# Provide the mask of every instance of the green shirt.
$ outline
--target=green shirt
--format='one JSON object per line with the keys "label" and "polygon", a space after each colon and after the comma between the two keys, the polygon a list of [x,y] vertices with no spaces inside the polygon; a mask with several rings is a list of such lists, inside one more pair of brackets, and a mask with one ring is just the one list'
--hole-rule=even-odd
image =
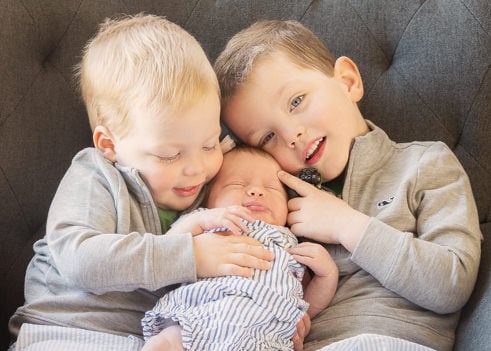
{"label": "green shirt", "polygon": [[162,231],[164,235],[170,228],[173,222],[176,220],[177,216],[177,211],[169,210],[165,210],[158,208],[158,212],[160,220]]}
{"label": "green shirt", "polygon": [[331,181],[323,183],[322,186],[325,187],[329,188],[331,190],[335,193],[337,197],[341,197],[342,195],[343,188],[344,184],[344,179],[341,177],[339,177]]}

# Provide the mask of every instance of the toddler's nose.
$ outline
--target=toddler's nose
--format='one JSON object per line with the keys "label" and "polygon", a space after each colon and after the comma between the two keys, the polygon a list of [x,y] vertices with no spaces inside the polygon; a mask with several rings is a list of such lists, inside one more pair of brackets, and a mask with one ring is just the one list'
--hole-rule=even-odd
{"label": "toddler's nose", "polygon": [[205,165],[205,161],[201,155],[196,155],[196,156],[190,159],[188,163],[184,168],[184,174],[188,176],[194,176],[202,173],[205,172],[206,167]]}

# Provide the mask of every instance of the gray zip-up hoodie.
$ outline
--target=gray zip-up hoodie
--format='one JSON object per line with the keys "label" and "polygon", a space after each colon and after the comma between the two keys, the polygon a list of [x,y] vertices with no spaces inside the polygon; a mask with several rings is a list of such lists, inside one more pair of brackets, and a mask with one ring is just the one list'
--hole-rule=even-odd
{"label": "gray zip-up hoodie", "polygon": [[172,284],[197,281],[191,234],[167,236],[162,234],[158,213],[148,188],[135,169],[115,166],[104,158],[99,151],[88,147],[77,154],[60,184],[49,211],[47,223],[46,236],[34,244],[35,255],[27,269],[25,287],[25,305],[17,310],[10,322],[10,329],[16,334],[21,323],[25,322],[75,327],[124,335],[142,335],[141,321],[146,311],[152,309],[158,298],[162,296]]}

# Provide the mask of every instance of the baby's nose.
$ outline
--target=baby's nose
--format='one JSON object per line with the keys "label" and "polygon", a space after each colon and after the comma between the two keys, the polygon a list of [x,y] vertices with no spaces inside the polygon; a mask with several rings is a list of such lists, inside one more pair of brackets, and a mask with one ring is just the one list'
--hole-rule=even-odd
{"label": "baby's nose", "polygon": [[264,195],[264,191],[259,187],[250,187],[247,189],[247,193],[249,196],[253,196],[262,197]]}

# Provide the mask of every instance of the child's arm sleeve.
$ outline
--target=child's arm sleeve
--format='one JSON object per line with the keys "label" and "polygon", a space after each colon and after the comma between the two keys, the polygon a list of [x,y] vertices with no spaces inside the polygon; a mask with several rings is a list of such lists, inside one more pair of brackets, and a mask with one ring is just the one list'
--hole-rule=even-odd
{"label": "child's arm sleeve", "polygon": [[436,143],[421,157],[413,192],[408,194],[408,201],[416,221],[415,232],[403,232],[372,217],[359,244],[353,252],[352,260],[372,275],[387,288],[420,306],[438,313],[452,313],[462,308],[472,292],[477,275],[480,258],[481,235],[477,211],[469,180],[462,167],[453,153],[443,143]]}
{"label": "child's arm sleeve", "polygon": [[[172,236],[156,235],[145,230],[152,231],[159,226],[159,218],[153,219],[153,207],[130,200],[128,190],[122,179],[116,180],[117,173],[107,174],[72,166],[62,181],[52,203],[48,218],[46,239],[49,247],[50,257],[58,274],[71,284],[83,290],[99,294],[111,291],[131,291],[141,288],[153,291],[171,284],[196,281],[196,274],[192,238],[190,233]],[[111,182],[106,180],[112,176]]]}

